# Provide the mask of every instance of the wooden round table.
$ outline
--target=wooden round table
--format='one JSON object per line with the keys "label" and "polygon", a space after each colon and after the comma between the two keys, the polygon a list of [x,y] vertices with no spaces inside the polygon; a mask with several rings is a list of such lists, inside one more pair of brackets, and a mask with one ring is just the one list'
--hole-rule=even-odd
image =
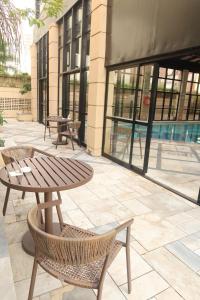
{"label": "wooden round table", "polygon": [[[29,158],[9,164],[0,170],[0,180],[4,185],[14,189],[27,192],[44,193],[44,202],[52,201],[52,193],[58,191],[66,190],[78,187],[88,182],[93,177],[93,169],[87,164],[82,161],[59,157],[40,156],[36,158]],[[52,207],[45,208],[45,231],[49,233],[57,233],[54,231],[53,220]],[[30,254],[34,254],[34,246],[32,238],[29,232],[23,236],[22,243],[24,250]],[[11,176],[10,172],[16,171],[25,166],[31,168],[31,172],[25,173],[19,176]]]}

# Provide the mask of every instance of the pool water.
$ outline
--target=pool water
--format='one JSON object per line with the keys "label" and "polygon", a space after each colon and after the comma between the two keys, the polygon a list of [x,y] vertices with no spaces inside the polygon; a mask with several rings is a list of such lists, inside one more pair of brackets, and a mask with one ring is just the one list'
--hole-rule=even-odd
{"label": "pool water", "polygon": [[176,141],[189,142],[200,143],[200,123],[194,123],[196,124],[190,123],[158,123],[160,124],[154,123],[153,126],[152,134],[152,138],[165,140]]}

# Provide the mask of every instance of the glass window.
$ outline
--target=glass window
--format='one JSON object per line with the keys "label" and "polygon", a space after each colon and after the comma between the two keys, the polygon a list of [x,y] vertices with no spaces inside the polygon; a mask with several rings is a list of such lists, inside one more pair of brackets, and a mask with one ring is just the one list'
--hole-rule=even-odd
{"label": "glass window", "polygon": [[[59,108],[62,102],[62,112],[63,116],[68,116],[69,113],[73,119],[82,121],[80,135],[83,141],[86,136],[83,131],[86,125],[87,113],[87,78],[89,63],[90,35],[90,26],[91,4],[91,0],[83,0],[85,1],[80,1],[74,5],[70,11],[64,16],[64,26],[60,25],[59,42],[60,49],[59,56],[60,66],[63,65],[63,70],[61,66],[59,71],[63,78],[58,81],[63,83],[63,89],[60,83],[59,84]],[[63,60],[61,56],[61,47],[63,43]],[[84,9],[81,7],[83,2]],[[62,38],[62,32],[64,33]],[[62,92],[62,98],[61,95],[61,90]]]}
{"label": "glass window", "polygon": [[47,83],[48,77],[48,34],[47,34],[42,37],[38,43],[38,70],[38,83],[39,91],[38,95],[39,111],[39,122],[40,122],[44,123],[46,115],[48,114],[49,104],[48,99],[48,95],[47,91],[48,87]]}
{"label": "glass window", "polygon": [[132,124],[127,123],[119,121],[115,121],[107,119],[106,122],[105,139],[105,143],[104,152],[120,160],[129,163],[130,153],[131,138],[132,132]]}
{"label": "glass window", "polygon": [[115,116],[127,119],[132,119],[133,117],[133,110],[135,97],[136,81],[137,74],[138,68],[130,68],[132,69],[119,70],[113,71],[109,73],[109,83],[108,96],[107,115],[110,116]]}
{"label": "glass window", "polygon": [[132,159],[132,164],[137,167],[140,168],[144,167],[143,166],[144,160],[144,152],[143,154],[146,145],[147,127],[142,125],[137,124],[135,127],[134,136],[133,148]]}

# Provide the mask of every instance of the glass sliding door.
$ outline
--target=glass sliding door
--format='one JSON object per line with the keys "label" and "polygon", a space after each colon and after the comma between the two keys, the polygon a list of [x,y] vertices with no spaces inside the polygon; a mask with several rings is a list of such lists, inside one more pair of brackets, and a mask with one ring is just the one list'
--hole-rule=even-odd
{"label": "glass sliding door", "polygon": [[124,164],[129,165],[130,161],[130,153],[132,136],[133,118],[133,113],[138,72],[138,67],[135,67],[126,69],[110,71],[109,74],[108,86],[107,95],[107,101],[105,125],[104,138],[104,154]]}
{"label": "glass sliding door", "polygon": [[143,66],[137,66],[111,71],[108,73],[106,110],[104,134],[103,154],[108,157],[128,167],[136,170],[141,173],[145,173],[148,165],[148,149],[150,144],[151,132],[151,126],[153,118],[153,108],[155,101],[155,93],[152,93],[153,89],[153,86],[157,80],[157,78],[154,73],[154,65],[147,65]]}
{"label": "glass sliding door", "polygon": [[[155,69],[154,65],[145,65],[139,67],[137,86],[137,91],[135,100],[133,122],[132,148],[131,155],[131,167],[136,170],[143,173],[147,173],[148,163],[149,150],[151,135],[151,131],[153,119],[156,92],[155,91],[155,83],[157,86],[157,77],[155,73],[156,69]],[[154,87],[154,94],[153,91],[153,85]]]}

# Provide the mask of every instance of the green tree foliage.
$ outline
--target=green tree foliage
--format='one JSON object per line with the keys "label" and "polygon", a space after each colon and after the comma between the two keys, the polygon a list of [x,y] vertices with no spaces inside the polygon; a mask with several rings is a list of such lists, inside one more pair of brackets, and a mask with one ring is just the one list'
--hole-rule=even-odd
{"label": "green tree foliage", "polygon": [[0,43],[0,75],[8,74],[10,70],[11,72],[11,69],[13,73],[16,72],[16,68],[12,65],[10,65],[10,62],[14,61],[14,56],[12,54],[8,53],[8,48],[6,44],[1,40]]}
{"label": "green tree foliage", "polygon": [[56,17],[62,9],[63,5],[63,0],[35,0],[40,2],[43,7],[43,12],[46,17],[43,19],[38,19],[34,16],[36,16],[36,11],[30,8],[24,9],[19,9],[14,6],[12,0],[0,0],[0,43],[7,45],[8,53],[15,53],[15,57],[19,56],[20,50],[20,29],[19,31],[21,20],[25,19],[28,20],[30,25],[35,25],[39,27],[43,25],[45,18],[50,17]]}

